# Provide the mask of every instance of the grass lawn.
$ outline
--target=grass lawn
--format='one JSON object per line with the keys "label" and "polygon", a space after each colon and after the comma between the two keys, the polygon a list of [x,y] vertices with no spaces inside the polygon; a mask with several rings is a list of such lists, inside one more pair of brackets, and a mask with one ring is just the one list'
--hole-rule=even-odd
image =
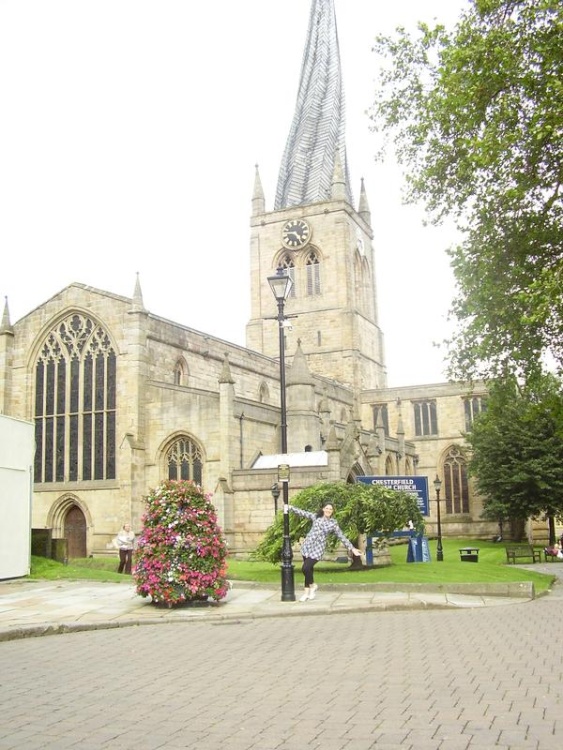
{"label": "grass lawn", "polygon": [[[423,563],[406,563],[408,545],[394,545],[390,547],[393,565],[350,572],[348,564],[321,562],[315,568],[315,579],[320,586],[324,583],[422,583],[442,584],[467,582],[474,583],[501,583],[527,581],[533,581],[537,593],[548,590],[556,576],[543,574],[506,564],[505,546],[488,541],[443,539],[444,561],[436,562],[436,540],[429,541],[431,561]],[[247,580],[280,583],[280,567],[265,563],[231,560],[229,564],[229,577],[234,580]],[[472,546],[479,548],[479,563],[460,562],[459,547]],[[299,554],[294,558],[296,587],[301,585],[303,579],[300,569],[301,560]]]}
{"label": "grass lawn", "polygon": [[[348,564],[324,562],[318,564],[315,569],[315,576],[319,585],[344,583],[426,583],[443,584],[463,582],[480,583],[503,583],[519,581],[533,581],[537,593],[548,590],[554,579],[554,575],[546,575],[507,564],[504,545],[486,541],[445,539],[443,543],[444,562],[436,562],[436,540],[430,540],[429,544],[432,561],[424,563],[407,563],[407,545],[394,545],[390,547],[393,565],[350,572]],[[44,558],[32,557],[32,566],[30,578],[56,580],[62,579],[106,581],[131,583],[131,578],[117,573],[118,555],[72,560],[66,566]],[[228,578],[238,580],[280,584],[280,567],[269,563],[230,559],[228,563]],[[459,548],[470,545],[480,548],[479,563],[460,563]],[[300,556],[296,555],[294,559],[296,587],[301,587]]]}

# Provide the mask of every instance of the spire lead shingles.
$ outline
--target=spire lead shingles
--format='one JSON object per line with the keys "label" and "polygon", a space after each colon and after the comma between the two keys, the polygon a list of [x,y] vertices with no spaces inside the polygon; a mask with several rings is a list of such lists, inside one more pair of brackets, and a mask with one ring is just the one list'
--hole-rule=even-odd
{"label": "spire lead shingles", "polygon": [[336,153],[339,153],[344,174],[347,200],[352,205],[352,199],[345,144],[344,99],[335,12],[333,0],[312,0],[308,32],[303,59],[295,112],[280,169],[276,194],[275,209],[327,200],[331,199],[331,193]]}

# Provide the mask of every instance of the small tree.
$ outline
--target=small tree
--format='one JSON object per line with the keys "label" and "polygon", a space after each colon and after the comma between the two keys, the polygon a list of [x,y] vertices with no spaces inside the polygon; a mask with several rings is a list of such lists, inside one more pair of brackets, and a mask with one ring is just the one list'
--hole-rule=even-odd
{"label": "small tree", "polygon": [[186,602],[211,598],[219,600],[226,596],[228,585],[226,578],[226,562],[227,548],[218,525],[214,507],[201,487],[189,481],[165,481],[148,495],[146,512],[142,519],[144,527],[138,542],[133,572],[137,593],[144,597],[150,596],[154,604],[165,603],[170,606]]}
{"label": "small tree", "polygon": [[[396,530],[404,528],[410,520],[417,531],[421,532],[424,528],[423,518],[415,497],[409,493],[391,490],[379,485],[355,484],[338,482],[317,484],[303,490],[292,499],[292,505],[314,512],[327,503],[332,503],[335,508],[335,516],[345,536],[352,541],[357,540],[360,534],[370,535],[377,530],[384,537]],[[255,557],[275,563],[280,562],[283,540],[283,520],[281,512],[268,529],[262,541],[254,552]],[[311,523],[308,519],[290,514],[290,535],[294,541],[307,536]],[[339,543],[337,537],[329,537],[327,549],[332,550]]]}
{"label": "small tree", "polygon": [[[512,525],[519,531],[523,531],[524,520],[533,517],[560,518],[563,514],[563,477],[560,470],[563,460],[563,386],[560,380],[549,374],[526,384],[519,384],[514,377],[490,383],[486,411],[477,416],[471,432],[466,437],[472,451],[469,467],[470,473],[475,477],[477,490],[484,498],[484,517],[495,519],[510,519]],[[554,523],[550,522],[550,536],[555,537]]]}

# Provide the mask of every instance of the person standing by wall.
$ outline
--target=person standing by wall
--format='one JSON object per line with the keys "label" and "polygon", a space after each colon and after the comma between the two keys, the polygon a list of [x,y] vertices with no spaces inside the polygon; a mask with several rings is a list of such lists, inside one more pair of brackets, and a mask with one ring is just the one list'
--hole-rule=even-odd
{"label": "person standing by wall", "polygon": [[132,555],[134,547],[135,535],[131,528],[130,523],[125,523],[117,536],[117,543],[119,551],[119,556],[120,560],[118,569],[118,573],[132,574]]}
{"label": "person standing by wall", "polygon": [[302,545],[301,550],[303,558],[302,569],[304,576],[304,592],[299,601],[303,602],[315,598],[318,587],[314,582],[313,570],[315,565],[323,557],[329,535],[334,534],[354,556],[361,556],[360,550],[354,547],[341,530],[335,518],[333,518],[334,508],[331,503],[326,503],[316,514],[294,506],[288,505],[289,511],[303,517],[313,519],[313,524]]}

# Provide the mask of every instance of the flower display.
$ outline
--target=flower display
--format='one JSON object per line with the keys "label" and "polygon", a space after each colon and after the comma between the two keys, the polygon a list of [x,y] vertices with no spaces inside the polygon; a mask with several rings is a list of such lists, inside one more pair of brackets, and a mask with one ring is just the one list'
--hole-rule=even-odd
{"label": "flower display", "polygon": [[133,575],[137,593],[144,597],[151,597],[153,603],[173,605],[210,598],[218,601],[226,596],[229,586],[226,576],[227,547],[218,524],[215,509],[206,493],[195,482],[167,480],[152,490],[146,499],[147,509],[142,519],[143,527],[134,557]]}

